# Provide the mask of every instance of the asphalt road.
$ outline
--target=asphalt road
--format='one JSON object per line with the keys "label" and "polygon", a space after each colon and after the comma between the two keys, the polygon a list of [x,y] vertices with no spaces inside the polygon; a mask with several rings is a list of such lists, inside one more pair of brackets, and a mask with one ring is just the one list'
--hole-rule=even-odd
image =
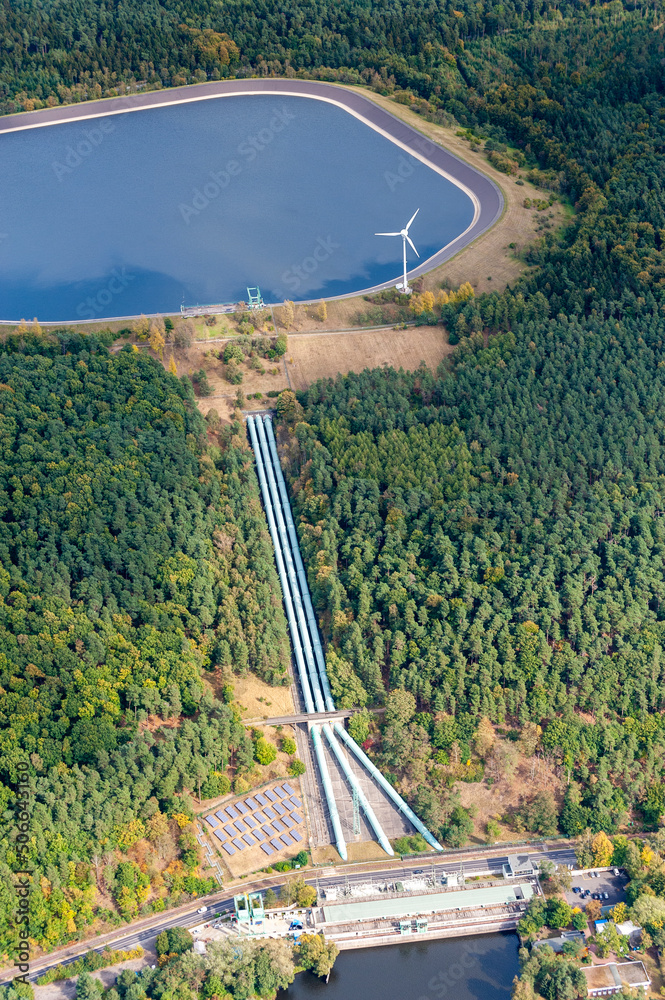
{"label": "asphalt road", "polygon": [[[472,858],[467,857],[463,852],[451,852],[442,857],[429,858],[402,864],[392,860],[380,865],[374,864],[354,866],[363,870],[348,870],[344,866],[310,870],[305,873],[307,882],[323,890],[329,887],[343,888],[370,881],[402,881],[417,874],[439,877],[444,872],[458,871],[462,863],[466,877],[488,873],[499,873],[508,856],[494,854]],[[233,893],[209,903],[204,899],[197,901],[208,907],[205,916],[194,912],[184,914],[178,911],[165,912],[162,919],[149,928],[128,929],[114,937],[112,943],[100,944],[95,948],[95,940],[70,946],[52,955],[52,961],[36,968],[34,963],[29,977],[32,982],[54,965],[69,964],[90,948],[101,951],[106,947],[126,950],[139,946],[149,949],[161,931],[177,926],[189,927],[199,925],[233,909]],[[534,863],[546,858],[556,864],[576,864],[575,852],[569,847],[543,851],[537,848],[529,852],[528,846],[520,846],[519,854],[527,853]],[[285,882],[283,878],[235,887],[238,892],[258,888],[264,891],[270,887],[277,888]],[[0,971],[0,983],[9,982],[15,974],[13,969]],[[76,954],[68,954],[69,949],[76,950]]]}
{"label": "asphalt road", "polygon": [[[339,105],[405,150],[444,174],[466,190],[474,201],[476,209],[473,221],[468,230],[407,273],[412,279],[444,263],[497,222],[503,210],[503,196],[492,180],[447,150],[439,146],[361,94],[333,84],[319,82],[273,78],[250,80],[229,80],[131,95],[7,116],[0,118],[0,134],[103,116],[149,109],[167,105],[224,97],[259,94],[307,97]],[[393,280],[354,293],[365,294],[393,287],[401,272]]]}

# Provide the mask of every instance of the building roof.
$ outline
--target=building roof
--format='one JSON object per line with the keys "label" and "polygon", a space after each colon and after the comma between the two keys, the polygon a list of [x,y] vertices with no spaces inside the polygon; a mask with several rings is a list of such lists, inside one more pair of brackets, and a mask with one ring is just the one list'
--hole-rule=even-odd
{"label": "building roof", "polygon": [[639,961],[617,963],[613,962],[581,968],[587,980],[587,987],[590,993],[606,989],[618,989],[626,987],[650,986],[650,980],[643,963]]}
{"label": "building roof", "polygon": [[477,908],[531,900],[534,891],[530,884],[503,884],[495,887],[459,890],[442,893],[416,894],[391,899],[327,905],[323,907],[324,919],[329,923],[350,922],[386,918],[397,918],[473,907]]}
{"label": "building roof", "polygon": [[631,919],[615,925],[618,932],[623,935],[629,937],[633,934],[642,930],[640,926],[636,925]]}
{"label": "building roof", "polygon": [[529,868],[533,869],[533,864],[528,854],[510,854],[508,857],[508,862],[512,869],[516,869]]}
{"label": "building roof", "polygon": [[538,940],[533,943],[533,948],[548,946],[552,948],[555,953],[561,953],[565,943],[573,941],[584,941],[585,936],[583,932],[573,931],[569,931],[557,936],[542,939]]}

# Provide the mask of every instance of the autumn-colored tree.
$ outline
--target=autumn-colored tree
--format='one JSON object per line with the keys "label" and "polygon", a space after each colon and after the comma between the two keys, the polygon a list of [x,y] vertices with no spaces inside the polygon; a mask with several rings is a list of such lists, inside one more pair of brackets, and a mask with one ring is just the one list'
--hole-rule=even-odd
{"label": "autumn-colored tree", "polygon": [[298,948],[299,964],[305,969],[322,978],[328,976],[340,951],[334,942],[326,942],[323,934],[302,934],[298,941]]}
{"label": "autumn-colored tree", "polygon": [[317,310],[317,319],[321,322],[325,322],[327,318],[327,305],[325,301],[321,300],[318,305]]}
{"label": "autumn-colored tree", "polygon": [[487,717],[482,717],[477,730],[473,737],[474,747],[478,756],[484,759],[491,751],[494,745],[495,739],[494,727]]}
{"label": "autumn-colored tree", "polygon": [[295,307],[293,302],[289,300],[285,300],[278,313],[279,325],[288,331],[293,328],[295,317]]}
{"label": "autumn-colored tree", "polygon": [[290,423],[294,423],[302,418],[303,410],[294,393],[290,390],[284,390],[279,396],[277,402],[277,412]]}
{"label": "autumn-colored tree", "polygon": [[611,841],[604,831],[600,831],[593,839],[592,843],[593,861],[595,867],[607,867],[611,862],[613,851],[613,846]]}
{"label": "autumn-colored tree", "polygon": [[150,329],[150,321],[143,313],[141,316],[134,320],[130,328],[133,334],[140,340],[144,340],[148,337]]}
{"label": "autumn-colored tree", "polygon": [[165,343],[165,338],[163,326],[163,321],[153,320],[150,324],[148,336],[148,341],[150,348],[162,359]]}
{"label": "autumn-colored tree", "polygon": [[520,749],[523,754],[528,757],[532,757],[536,751],[542,731],[540,726],[531,721],[527,721],[520,731],[519,744]]}
{"label": "autumn-colored tree", "polygon": [[172,354],[169,361],[168,369],[169,373],[175,376],[179,375],[178,374],[177,365]]}

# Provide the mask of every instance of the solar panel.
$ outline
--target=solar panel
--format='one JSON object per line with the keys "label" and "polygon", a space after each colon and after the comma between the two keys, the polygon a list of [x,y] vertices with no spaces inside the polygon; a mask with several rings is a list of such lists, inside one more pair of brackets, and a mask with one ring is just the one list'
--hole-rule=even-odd
{"label": "solar panel", "polygon": [[284,815],[286,811],[284,807],[280,804],[276,802],[273,806],[275,812],[282,816]]}
{"label": "solar panel", "polygon": [[273,790],[266,790],[265,794],[266,794],[267,798],[273,803],[277,801],[277,797]]}
{"label": "solar panel", "polygon": [[216,837],[222,842],[226,841],[227,837],[226,838],[226,834],[222,833],[218,830],[214,830],[213,832]]}
{"label": "solar panel", "polygon": [[288,793],[280,786],[275,786],[274,790],[277,795],[282,798],[288,797]]}
{"label": "solar panel", "polygon": [[268,818],[272,820],[273,819],[275,819],[276,815],[275,813],[270,807],[266,806],[263,811]]}
{"label": "solar panel", "polygon": [[225,810],[227,816],[234,820],[238,818],[239,814],[233,806],[227,806]]}
{"label": "solar panel", "polygon": [[242,839],[248,846],[252,846],[257,843],[256,839],[253,837],[251,833],[246,833],[242,835]]}
{"label": "solar panel", "polygon": [[291,820],[288,816],[284,816],[283,818],[282,816],[282,822],[287,828],[291,828],[295,825],[292,819]]}
{"label": "solar panel", "polygon": [[264,814],[261,810],[257,809],[254,814],[255,818],[257,819],[259,823],[263,823],[267,820]]}
{"label": "solar panel", "polygon": [[257,824],[256,820],[251,816],[247,815],[245,818],[244,822],[252,829],[256,828]]}
{"label": "solar panel", "polygon": [[293,812],[292,814],[292,818],[297,824],[301,824],[303,821],[302,817],[297,812]]}
{"label": "solar panel", "polygon": [[252,830],[252,835],[259,841],[265,839],[265,835],[264,831],[258,828]]}
{"label": "solar panel", "polygon": [[242,820],[236,820],[233,825],[240,833],[246,832],[247,828],[246,823]]}
{"label": "solar panel", "polygon": [[280,833],[284,831],[286,829],[285,828],[281,821],[277,820],[276,820],[271,824],[273,828],[273,829]]}
{"label": "solar panel", "polygon": [[223,850],[229,855],[234,855],[236,852],[234,848],[228,843],[223,843],[222,846]]}
{"label": "solar panel", "polygon": [[276,851],[279,851],[283,849],[283,846],[277,838],[273,838],[270,842]]}
{"label": "solar panel", "polygon": [[223,828],[229,837],[232,838],[236,836],[236,832],[234,828],[230,824],[226,824]]}
{"label": "solar panel", "polygon": [[288,833],[284,833],[279,838],[285,846],[291,846],[294,842],[291,837]]}
{"label": "solar panel", "polygon": [[226,821],[228,817],[226,815],[224,811],[220,810],[215,813],[215,814],[222,822]]}
{"label": "solar panel", "polygon": [[302,807],[302,803],[300,799],[296,796],[295,795],[291,797],[291,803],[298,808]]}
{"label": "solar panel", "polygon": [[216,818],[212,815],[209,815],[205,817],[206,822],[213,828],[217,826],[218,822]]}
{"label": "solar panel", "polygon": [[246,845],[238,838],[237,838],[232,841],[232,842],[235,848],[240,851],[244,850],[244,849]]}
{"label": "solar panel", "polygon": [[236,802],[235,807],[241,815],[247,814],[248,810],[247,806],[241,802]]}
{"label": "solar panel", "polygon": [[257,801],[258,801],[260,805],[264,806],[268,804],[268,799],[261,793],[255,793],[255,797]]}
{"label": "solar panel", "polygon": [[294,789],[288,783],[284,783],[282,786],[286,791],[289,796],[292,796],[294,793]]}
{"label": "solar panel", "polygon": [[266,855],[270,856],[275,852],[272,848],[265,844],[261,844],[261,848],[266,854]]}
{"label": "solar panel", "polygon": [[301,842],[302,840],[302,836],[298,831],[294,830],[293,829],[290,833],[291,837],[297,842]]}
{"label": "solar panel", "polygon": [[263,828],[262,826],[262,831],[265,837],[269,839],[273,836],[273,832],[270,827],[271,826],[264,826]]}
{"label": "solar panel", "polygon": [[257,803],[251,796],[244,800],[247,807],[253,812],[257,807]]}

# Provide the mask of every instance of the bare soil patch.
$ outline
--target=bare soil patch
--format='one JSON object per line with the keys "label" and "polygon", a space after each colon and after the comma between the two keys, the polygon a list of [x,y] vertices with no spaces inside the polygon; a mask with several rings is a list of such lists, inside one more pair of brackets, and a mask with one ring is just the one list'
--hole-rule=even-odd
{"label": "bare soil patch", "polygon": [[[230,678],[234,688],[234,698],[240,708],[243,720],[262,719],[289,715],[294,713],[291,686],[273,687],[252,674],[248,674],[243,677],[236,677]],[[266,728],[266,736],[271,732],[270,728]]]}
{"label": "bare soil patch", "polygon": [[502,776],[491,785],[485,781],[474,783],[458,783],[456,787],[460,793],[462,805],[466,808],[474,807],[477,811],[474,821],[474,833],[471,840],[478,843],[486,841],[486,825],[489,819],[496,820],[500,826],[499,841],[513,841],[520,836],[501,820],[523,802],[532,800],[539,791],[552,792],[558,805],[562,804],[564,784],[556,774],[553,766],[545,760],[520,756],[514,774],[510,777]]}
{"label": "bare soil patch", "polygon": [[[243,381],[240,386],[231,385],[225,378],[225,365],[217,356],[220,346],[195,343],[189,348],[176,349],[172,352],[179,374],[191,375],[201,369],[205,370],[212,394],[197,399],[198,407],[205,416],[212,409],[216,410],[223,421],[229,422],[237,408],[238,389],[242,395],[241,405],[245,410],[259,411],[274,408],[276,398],[267,396],[268,391],[280,392],[287,388],[303,390],[319,379],[384,366],[413,371],[423,362],[433,371],[453,349],[442,326],[420,326],[403,329],[355,330],[343,333],[291,333],[288,338],[288,348],[285,357],[265,364],[278,369],[278,374],[256,372],[245,363],[242,367]],[[172,355],[168,347],[162,363],[167,367]]]}
{"label": "bare soil patch", "polygon": [[347,334],[314,335],[310,334],[297,334],[289,337],[289,345],[285,359],[290,382],[294,389],[305,389],[318,379],[384,366],[414,370],[423,362],[434,372],[443,358],[454,349],[447,343],[447,336],[442,326],[422,326],[399,330],[357,331]]}

